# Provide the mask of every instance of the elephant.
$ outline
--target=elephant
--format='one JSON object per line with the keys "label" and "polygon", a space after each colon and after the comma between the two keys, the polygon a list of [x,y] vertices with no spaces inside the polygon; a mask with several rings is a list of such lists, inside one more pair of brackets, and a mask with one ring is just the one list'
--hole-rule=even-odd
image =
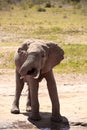
{"label": "elephant", "polygon": [[28,93],[26,107],[26,111],[30,111],[31,108],[31,115],[29,115],[29,118],[36,121],[40,120],[41,118],[39,111],[38,91],[39,85],[39,81],[40,83],[42,79],[45,78],[47,85],[47,87],[51,101],[52,105],[52,113],[51,120],[56,122],[60,122],[62,119],[62,117],[60,113],[60,105],[57,90],[56,83],[53,72],[53,67],[60,63],[64,58],[64,53],[63,49],[58,46],[59,45],[53,42],[48,42],[41,40],[35,39],[31,39],[33,40],[28,40],[19,47],[16,52],[14,59],[15,64],[16,68],[15,70],[16,76],[16,88],[14,100],[12,106],[11,113],[15,114],[19,114],[20,112],[19,105],[19,101],[22,90],[24,86],[25,81],[26,82],[28,86]]}

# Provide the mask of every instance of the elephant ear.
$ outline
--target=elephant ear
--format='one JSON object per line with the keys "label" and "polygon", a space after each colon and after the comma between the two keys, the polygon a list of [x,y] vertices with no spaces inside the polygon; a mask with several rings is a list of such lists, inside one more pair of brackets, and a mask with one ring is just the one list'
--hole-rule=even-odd
{"label": "elephant ear", "polygon": [[64,52],[57,44],[53,43],[46,43],[48,47],[49,52],[48,50],[48,56],[46,62],[46,63],[43,69],[43,73],[45,73],[49,71],[55,66],[61,62],[64,58]]}
{"label": "elephant ear", "polygon": [[24,43],[20,46],[15,54],[14,58],[15,64],[19,69],[19,67],[18,66],[22,65],[26,59],[28,55],[28,52],[27,51],[29,47],[29,42],[26,42]]}
{"label": "elephant ear", "polygon": [[32,42],[31,40],[26,40],[25,43],[24,43],[18,48],[17,52],[22,58],[22,56],[27,54],[28,52],[29,47]]}
{"label": "elephant ear", "polygon": [[18,53],[21,54],[26,51],[28,50],[28,45],[29,47],[28,43],[25,43],[21,45],[22,46],[18,48]]}

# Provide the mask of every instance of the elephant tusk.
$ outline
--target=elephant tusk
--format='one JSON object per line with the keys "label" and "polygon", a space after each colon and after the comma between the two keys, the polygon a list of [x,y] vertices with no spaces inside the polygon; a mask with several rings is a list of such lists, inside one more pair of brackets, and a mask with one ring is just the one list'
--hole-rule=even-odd
{"label": "elephant tusk", "polygon": [[38,79],[40,75],[40,69],[37,74],[34,78],[34,79]]}
{"label": "elephant tusk", "polygon": [[24,79],[24,76],[21,76],[20,79]]}
{"label": "elephant tusk", "polygon": [[[33,77],[34,79],[38,79],[40,75],[40,69],[35,77],[34,75]],[[25,77],[26,76],[21,76],[20,79],[24,79]]]}

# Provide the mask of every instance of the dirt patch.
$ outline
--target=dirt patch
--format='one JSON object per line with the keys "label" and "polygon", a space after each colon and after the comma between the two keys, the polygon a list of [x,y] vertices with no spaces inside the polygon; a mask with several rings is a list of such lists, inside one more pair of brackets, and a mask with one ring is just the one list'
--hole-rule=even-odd
{"label": "dirt patch", "polygon": [[84,45],[82,44],[87,45],[87,36],[85,35],[79,35],[81,36],[77,35],[79,36],[75,35],[77,36],[73,35],[75,36],[71,35],[73,36],[69,35],[66,35],[65,40],[65,44],[80,44]]}
{"label": "dirt patch", "polygon": [[22,93],[22,95],[20,101],[20,109],[21,113],[17,115],[11,114],[10,112],[14,96],[15,86],[15,75],[13,70],[11,71],[10,69],[9,71],[3,70],[4,74],[1,74],[0,77],[0,130],[5,129],[9,129],[7,130],[13,129],[11,130],[22,129],[30,129],[35,130],[39,129],[44,130],[86,130],[87,128],[87,117],[86,112],[87,114],[87,108],[86,104],[87,100],[87,74],[81,75],[83,74],[75,74],[69,75],[63,74],[61,75],[55,74],[56,84],[57,82],[57,87],[59,94],[60,101],[61,107],[61,114],[69,121],[69,125],[63,124],[54,123],[50,121],[51,111],[51,104],[48,93],[45,80],[44,80],[40,83],[39,94],[40,109],[40,113],[42,117],[42,120],[38,122],[33,122],[29,120],[28,121],[29,113],[26,113],[26,104],[27,92],[27,88],[26,84],[25,87]]}

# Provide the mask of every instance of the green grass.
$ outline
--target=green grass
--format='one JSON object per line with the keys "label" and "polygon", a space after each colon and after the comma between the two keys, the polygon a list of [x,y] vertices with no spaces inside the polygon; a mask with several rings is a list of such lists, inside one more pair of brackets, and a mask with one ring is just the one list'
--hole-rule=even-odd
{"label": "green grass", "polygon": [[[65,7],[59,8],[57,7],[48,9],[47,7],[46,12],[39,12],[37,11],[37,7],[34,6],[33,8],[25,10],[19,8],[14,6],[14,9],[13,9],[9,11],[0,11],[0,47],[14,47],[12,48],[19,46],[25,39],[32,38],[37,38],[45,40],[50,40],[56,42],[64,49],[65,53],[65,58],[61,63],[60,65],[56,66],[54,70],[59,73],[87,73],[87,8],[75,9],[71,7]],[[4,52],[0,50],[0,68],[15,68],[13,60],[14,54],[14,48],[12,51]]]}
{"label": "green grass", "polygon": [[14,52],[13,51],[11,52],[0,52],[0,59],[1,63],[0,64],[0,68],[4,69],[8,68],[6,69],[14,69],[15,68],[14,61]]}
{"label": "green grass", "polygon": [[[55,8],[47,9],[47,11],[45,12],[37,12],[36,8],[34,6],[34,8],[27,10],[21,10],[17,8],[11,11],[1,11],[0,14],[0,25],[2,29],[2,31],[5,31],[6,33],[10,33],[13,35],[11,36],[15,35],[18,37],[16,38],[13,37],[13,40],[10,37],[10,42],[13,42],[14,39],[14,43],[16,43],[16,40],[19,44],[21,38],[25,38],[24,39],[32,37],[37,38],[48,40],[54,40],[60,42],[62,41],[63,42],[67,34],[68,35],[80,35],[83,33],[87,33],[87,18],[86,13],[87,15],[87,10],[85,9],[77,10],[79,9],[65,8]],[[6,17],[3,17],[4,16]]]}
{"label": "green grass", "polygon": [[56,66],[54,70],[59,73],[87,73],[87,45],[64,45],[63,48],[65,52],[65,58],[60,65]]}

